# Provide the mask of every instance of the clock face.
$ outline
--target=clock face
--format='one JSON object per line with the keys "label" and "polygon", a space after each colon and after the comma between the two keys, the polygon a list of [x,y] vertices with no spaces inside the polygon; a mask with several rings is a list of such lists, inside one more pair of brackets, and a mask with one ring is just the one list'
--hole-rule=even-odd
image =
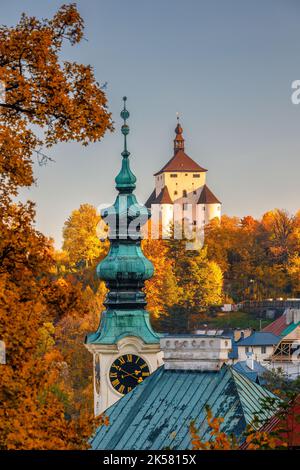
{"label": "clock face", "polygon": [[109,374],[109,378],[111,383],[115,390],[122,394],[125,394],[129,392],[146,378],[150,375],[149,367],[145,361],[140,357],[136,355],[131,354],[127,354],[119,357],[114,361],[110,369]]}

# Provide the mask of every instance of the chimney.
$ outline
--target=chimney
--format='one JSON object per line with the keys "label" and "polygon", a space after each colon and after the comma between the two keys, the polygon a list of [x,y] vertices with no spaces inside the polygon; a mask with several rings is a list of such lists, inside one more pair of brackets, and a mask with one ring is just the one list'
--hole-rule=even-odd
{"label": "chimney", "polygon": [[254,362],[253,353],[251,352],[249,352],[245,355],[247,356],[246,360],[246,364],[249,369],[254,370]]}
{"label": "chimney", "polygon": [[172,370],[189,370],[212,371],[218,371],[224,363],[228,361],[228,354],[231,350],[231,339],[219,336],[209,337],[206,335],[172,335],[161,338],[160,345],[163,352],[164,365],[165,369]]}

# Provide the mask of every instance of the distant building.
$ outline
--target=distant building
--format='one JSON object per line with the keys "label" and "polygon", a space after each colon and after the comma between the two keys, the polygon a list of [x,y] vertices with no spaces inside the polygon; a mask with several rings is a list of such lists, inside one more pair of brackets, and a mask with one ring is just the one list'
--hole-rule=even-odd
{"label": "distant building", "polygon": [[185,153],[184,140],[182,135],[183,131],[179,121],[175,130],[176,136],[174,140],[174,156],[165,164],[161,170],[154,174],[155,178],[155,188],[149,197],[145,204],[152,212],[152,221],[159,221],[163,228],[164,232],[168,231],[171,224],[182,224],[185,220],[191,230],[194,227],[202,231],[205,225],[215,218],[221,219],[221,202],[212,192],[206,184],[206,176],[207,170],[197,163]]}
{"label": "distant building", "polygon": [[195,333],[199,335],[206,335],[210,337],[215,336],[221,336],[230,339],[231,343],[231,350],[228,354],[228,363],[233,364],[238,361],[238,341],[248,337],[252,334],[253,330],[250,328],[220,328],[216,329],[211,327],[203,326],[196,330]]}

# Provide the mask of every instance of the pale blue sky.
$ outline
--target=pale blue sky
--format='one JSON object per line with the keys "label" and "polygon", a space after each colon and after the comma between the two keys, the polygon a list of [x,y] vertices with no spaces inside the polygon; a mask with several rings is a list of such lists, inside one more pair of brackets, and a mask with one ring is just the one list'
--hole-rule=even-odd
{"label": "pale blue sky", "polygon": [[[54,237],[59,247],[62,225],[73,209],[86,202],[96,205],[112,201],[115,195],[114,178],[119,168],[122,143],[119,114],[123,95],[128,95],[128,107],[131,112],[129,146],[132,156],[132,167],[138,178],[137,196],[143,203],[152,190],[154,183],[153,175],[172,155],[172,144],[176,119],[176,110],[180,112],[188,154],[208,170],[208,185],[223,202],[223,213],[240,216],[251,214],[258,217],[267,210],[278,207],[294,212],[300,207],[299,161],[300,147],[300,107],[291,103],[291,82],[300,78],[300,2],[296,0],[126,0],[84,0],[77,3],[86,25],[85,35],[88,40],[78,46],[64,50],[64,59],[93,64],[98,82],[108,82],[109,106],[116,124],[116,132],[105,136],[103,141],[85,148],[78,144],[58,145],[49,152],[57,163],[41,168],[36,166],[37,186],[21,194],[37,202],[37,227],[47,235]],[[21,12],[44,17],[51,16],[63,2],[54,0],[11,0],[1,4],[1,23],[9,25],[17,22]]]}

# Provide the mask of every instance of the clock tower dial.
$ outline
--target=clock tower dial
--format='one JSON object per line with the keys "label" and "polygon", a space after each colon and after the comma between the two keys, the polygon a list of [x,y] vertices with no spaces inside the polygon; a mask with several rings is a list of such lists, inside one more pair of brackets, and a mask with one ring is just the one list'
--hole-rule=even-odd
{"label": "clock tower dial", "polygon": [[140,356],[133,354],[126,354],[118,357],[113,363],[109,371],[109,377],[111,384],[116,391],[123,395],[129,392],[139,384],[143,382],[144,379],[150,375],[149,368],[147,364]]}

